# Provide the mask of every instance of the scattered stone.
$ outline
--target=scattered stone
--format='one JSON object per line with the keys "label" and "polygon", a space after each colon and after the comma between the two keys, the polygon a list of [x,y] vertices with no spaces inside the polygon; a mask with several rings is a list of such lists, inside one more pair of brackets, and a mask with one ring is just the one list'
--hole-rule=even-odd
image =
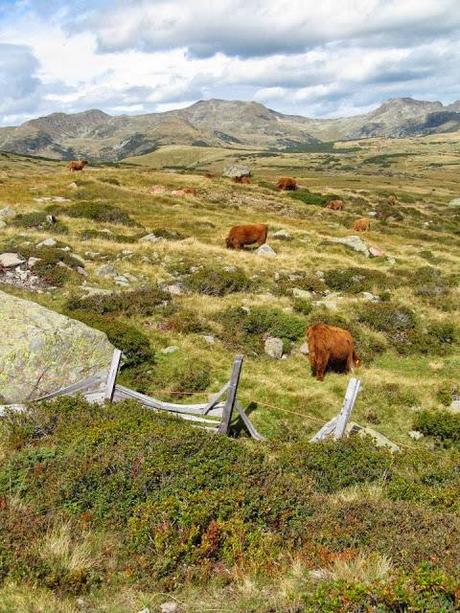
{"label": "scattered stone", "polygon": [[4,229],[7,225],[6,222],[0,219],[0,229]]}
{"label": "scattered stone", "polygon": [[161,350],[161,353],[166,355],[174,353],[178,351],[180,349],[176,346],[169,346]]}
{"label": "scattered stone", "polygon": [[272,236],[274,238],[284,240],[291,240],[292,237],[288,231],[282,229],[273,233]]}
{"label": "scattered stone", "polygon": [[16,253],[4,253],[0,255],[0,266],[4,268],[12,268],[18,266],[24,262],[25,260],[20,256]]}
{"label": "scattered stone", "polygon": [[177,603],[172,601],[168,601],[160,605],[160,609],[161,613],[175,613],[178,611],[178,607]]}
{"label": "scattered stone", "polygon": [[16,215],[16,211],[11,207],[8,206],[1,209],[0,210],[0,219],[3,220],[7,220],[12,219],[17,216]]}
{"label": "scattered stone", "polygon": [[168,292],[172,295],[176,295],[178,296],[184,294],[183,290],[181,286],[177,284],[173,284],[165,287],[165,290]]}
{"label": "scattered stone", "polygon": [[265,353],[269,356],[275,359],[281,359],[283,354],[283,342],[281,338],[273,337],[269,336],[265,341],[264,346]]}
{"label": "scattered stone", "polygon": [[87,295],[108,295],[112,294],[112,291],[104,288],[94,287],[86,285],[83,285],[82,287],[84,291],[85,291]]}
{"label": "scattered stone", "polygon": [[312,294],[310,291],[295,287],[294,289],[293,287],[292,293],[295,298],[299,298],[301,299],[308,300],[312,298]]}
{"label": "scattered stone", "polygon": [[420,440],[424,435],[420,431],[414,430],[412,430],[408,432],[409,437],[414,440]]}
{"label": "scattered stone", "polygon": [[363,299],[367,302],[377,303],[381,301],[379,297],[369,292],[364,291],[361,295],[362,295]]}
{"label": "scattered stone", "polygon": [[34,400],[93,375],[100,375],[101,383],[105,381],[111,362],[114,348],[103,333],[33,302],[0,292],[0,338],[8,340],[0,344],[0,362],[1,366],[0,387],[0,404],[20,404]]}
{"label": "scattered stone", "polygon": [[223,267],[225,268],[222,269],[227,272],[232,272],[232,273],[237,271],[237,270],[236,266],[231,265]]}
{"label": "scattered stone", "polygon": [[391,451],[395,452],[400,451],[399,446],[394,443],[382,434],[371,428],[362,426],[354,422],[349,422],[347,426],[346,431],[349,435],[370,436],[373,440],[374,444],[378,447],[383,447],[387,448]]}
{"label": "scattered stone", "polygon": [[449,203],[450,206],[460,206],[460,198],[453,198]]}
{"label": "scattered stone", "polygon": [[165,194],[167,190],[166,189],[164,186],[160,185],[155,185],[150,188],[150,193],[157,195]]}
{"label": "scattered stone", "polygon": [[57,245],[57,241],[53,238],[50,238],[46,239],[37,244],[37,247],[54,247]]}
{"label": "scattered stone", "polygon": [[120,276],[115,277],[115,283],[118,285],[125,286],[129,286],[130,284],[130,282],[127,277],[123,275],[118,275]]}
{"label": "scattered stone", "polygon": [[320,279],[324,279],[325,275],[325,273],[323,271],[319,270],[315,272],[315,275]]}
{"label": "scattered stone", "polygon": [[139,239],[140,241],[153,242],[157,242],[163,240],[161,237],[159,237],[152,233],[150,233]]}
{"label": "scattered stone", "polygon": [[299,349],[299,352],[304,355],[308,355],[309,353],[309,348],[307,343],[306,342],[302,344]]}
{"label": "scattered stone", "polygon": [[395,265],[396,263],[396,259],[393,257],[387,257],[386,259],[389,264],[391,265]]}
{"label": "scattered stone", "polygon": [[138,281],[138,278],[134,275],[128,272],[126,273],[124,273],[124,277],[128,279],[130,282],[134,283]]}
{"label": "scattered stone", "polygon": [[78,186],[76,182],[72,182],[70,183],[69,183],[67,187],[70,189],[78,189]]}
{"label": "scattered stone", "polygon": [[333,310],[337,310],[338,304],[337,306],[338,301],[343,300],[343,296],[338,293],[331,292],[324,298],[320,300],[315,302],[315,306],[324,306],[329,309]]}
{"label": "scattered stone", "polygon": [[369,253],[370,257],[381,257],[385,256],[385,252],[381,249],[377,247],[373,246],[369,246]]}
{"label": "scattered stone", "polygon": [[27,264],[28,268],[33,268],[37,262],[41,261],[41,258],[33,257],[33,256],[28,258]]}
{"label": "scattered stone", "polygon": [[333,243],[342,244],[351,249],[368,257],[370,254],[369,249],[366,243],[358,236],[352,234],[352,236],[340,238],[330,238],[329,241]]}
{"label": "scattered stone", "polygon": [[101,266],[95,271],[96,276],[101,277],[113,278],[118,276],[118,272],[115,267],[111,264],[105,264]]}
{"label": "scattered stone", "polygon": [[276,252],[267,244],[263,244],[255,251],[256,255],[268,257],[276,257]]}
{"label": "scattered stone", "polygon": [[251,170],[249,166],[241,164],[233,164],[228,166],[224,169],[223,176],[230,178],[238,178],[247,177],[251,176]]}
{"label": "scattered stone", "polygon": [[450,411],[456,413],[460,413],[460,397],[456,396],[454,396],[450,405],[449,408]]}
{"label": "scattered stone", "polygon": [[214,344],[215,342],[215,337],[212,335],[203,335],[202,338],[209,344]]}
{"label": "scattered stone", "polygon": [[88,275],[87,271],[82,267],[80,266],[79,265],[76,269],[77,273],[78,273],[83,276],[87,277]]}

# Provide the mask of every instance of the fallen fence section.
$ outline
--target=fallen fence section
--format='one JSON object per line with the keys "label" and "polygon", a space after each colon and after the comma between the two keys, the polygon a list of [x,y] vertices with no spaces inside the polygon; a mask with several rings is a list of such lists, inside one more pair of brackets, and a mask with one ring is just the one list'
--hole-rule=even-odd
{"label": "fallen fence section", "polygon": [[[237,414],[241,419],[252,438],[262,441],[266,438],[259,434],[237,399],[237,393],[244,356],[240,355],[235,358],[230,378],[219,391],[207,403],[189,404],[177,404],[162,401],[135,391],[116,383],[117,376],[121,362],[122,354],[121,350],[115,349],[113,355],[111,365],[107,376],[99,374],[94,375],[42,397],[35,401],[47,400],[60,396],[67,396],[81,393],[87,401],[95,403],[110,402],[116,402],[129,399],[134,400],[149,409],[156,411],[165,411],[174,416],[194,423],[194,426],[219,434],[229,435],[233,417]],[[0,418],[4,415],[7,410],[12,410],[17,412],[25,410],[25,405],[11,405],[0,408]]]}
{"label": "fallen fence section", "polygon": [[324,440],[332,435],[335,440],[343,437],[361,386],[360,380],[353,378],[351,378],[348,384],[343,404],[340,413],[325,424],[315,435],[309,442],[316,442],[320,440]]}

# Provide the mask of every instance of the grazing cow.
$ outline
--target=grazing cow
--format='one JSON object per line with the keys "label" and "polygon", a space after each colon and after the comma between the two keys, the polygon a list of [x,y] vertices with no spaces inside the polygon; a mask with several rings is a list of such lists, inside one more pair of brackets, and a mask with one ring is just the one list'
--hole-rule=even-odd
{"label": "grazing cow", "polygon": [[278,180],[277,184],[277,188],[281,190],[290,191],[295,191],[297,188],[297,183],[295,179],[287,177],[283,177]]}
{"label": "grazing cow", "polygon": [[233,182],[240,184],[250,184],[251,182],[251,178],[248,176],[238,176],[233,178]]}
{"label": "grazing cow", "polygon": [[80,160],[78,161],[70,161],[67,166],[71,172],[82,171],[83,171],[84,167],[88,164],[88,160]]}
{"label": "grazing cow", "polygon": [[366,231],[370,229],[370,219],[368,218],[362,218],[355,220],[355,221],[352,226],[352,229],[359,232]]}
{"label": "grazing cow", "polygon": [[232,227],[226,239],[226,247],[232,249],[241,249],[246,245],[250,245],[256,243],[260,246],[266,242],[268,227],[266,224],[253,224],[249,225],[240,225]]}
{"label": "grazing cow", "polygon": [[339,211],[343,210],[344,206],[344,204],[342,200],[338,199],[336,200],[332,200],[327,204],[327,208],[335,211]]}
{"label": "grazing cow", "polygon": [[309,351],[309,358],[313,376],[316,376],[317,380],[322,381],[325,373],[328,368],[339,372],[349,372],[355,366],[359,366],[361,362],[355,351],[353,338],[350,332],[344,329],[320,323],[308,328],[307,333],[307,339]]}
{"label": "grazing cow", "polygon": [[392,206],[396,205],[398,201],[396,195],[390,195],[387,200],[388,204]]}

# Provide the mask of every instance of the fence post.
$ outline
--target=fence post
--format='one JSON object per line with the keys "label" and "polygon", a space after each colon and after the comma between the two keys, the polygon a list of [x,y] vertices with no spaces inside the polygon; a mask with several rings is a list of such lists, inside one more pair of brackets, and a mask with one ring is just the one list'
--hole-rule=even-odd
{"label": "fence post", "polygon": [[222,419],[217,431],[221,434],[228,434],[232,413],[235,403],[236,397],[241,371],[243,359],[243,355],[238,355],[235,359],[229,384],[227,399],[223,410]]}
{"label": "fence post", "polygon": [[122,353],[119,349],[115,349],[113,353],[111,365],[107,377],[104,395],[104,400],[112,403],[115,387],[116,379],[118,372],[120,364]]}
{"label": "fence post", "polygon": [[338,439],[343,437],[348,422],[361,385],[360,380],[352,378],[349,382],[346,392],[344,402],[336,423],[334,434],[334,439]]}

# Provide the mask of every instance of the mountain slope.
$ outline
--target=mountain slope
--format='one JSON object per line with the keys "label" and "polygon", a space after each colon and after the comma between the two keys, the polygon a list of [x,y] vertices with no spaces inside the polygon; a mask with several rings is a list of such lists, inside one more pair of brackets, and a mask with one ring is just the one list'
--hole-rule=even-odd
{"label": "mountain slope", "polygon": [[0,129],[0,150],[31,155],[39,155],[57,159],[71,159],[77,157],[87,157],[94,160],[117,160],[150,152],[160,146],[172,144],[223,147],[233,146],[257,148],[286,149],[320,141],[345,140],[375,137],[403,137],[455,131],[460,129],[460,100],[446,107],[440,102],[419,101],[409,98],[400,98],[387,101],[374,111],[358,116],[334,119],[313,119],[282,114],[255,102],[228,101],[214,99],[198,102],[187,108],[173,111],[134,116],[111,116],[97,109],[75,114],[56,113],[26,122],[20,126]]}

